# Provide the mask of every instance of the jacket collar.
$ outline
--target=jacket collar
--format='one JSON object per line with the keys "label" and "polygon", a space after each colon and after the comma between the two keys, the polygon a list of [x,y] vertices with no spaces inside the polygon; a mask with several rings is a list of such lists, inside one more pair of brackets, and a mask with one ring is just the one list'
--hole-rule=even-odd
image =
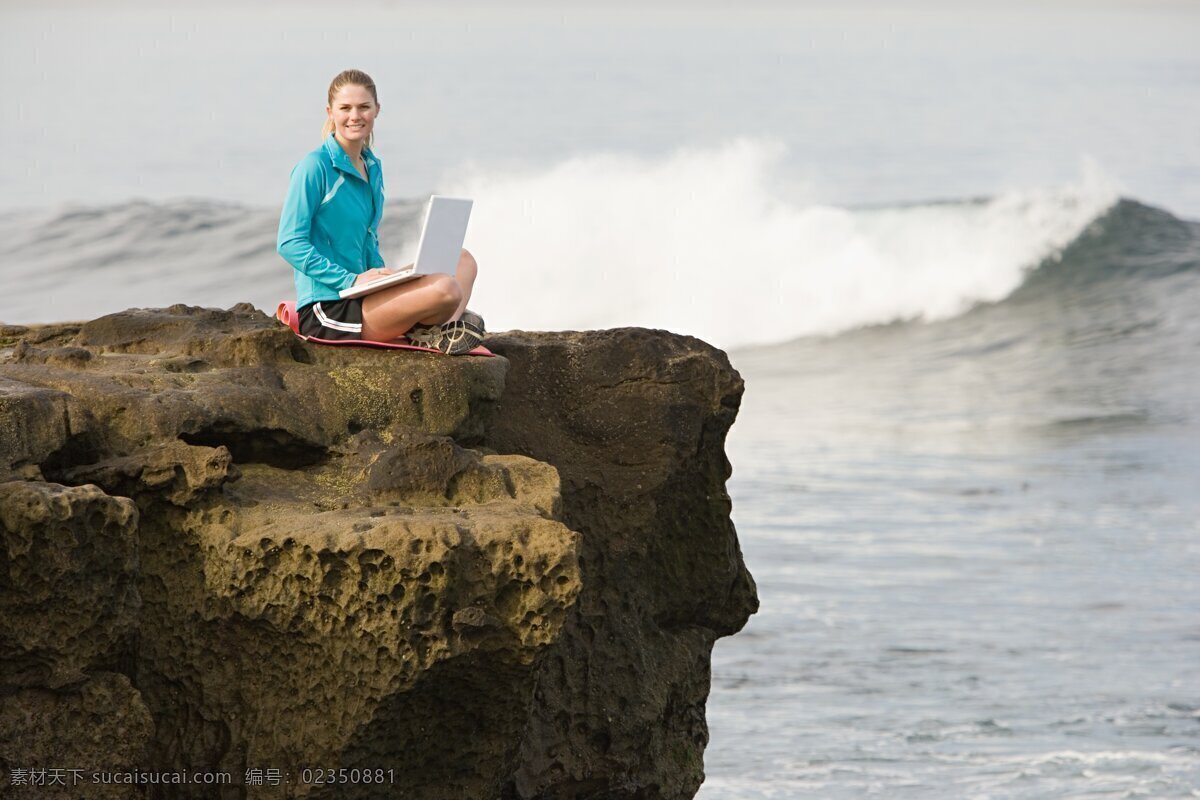
{"label": "jacket collar", "polygon": [[[360,179],[362,178],[348,155],[337,141],[335,133],[331,132],[327,137],[324,143],[325,149],[335,168]],[[364,161],[369,175],[371,167],[379,161],[370,148],[365,148],[363,152]]]}

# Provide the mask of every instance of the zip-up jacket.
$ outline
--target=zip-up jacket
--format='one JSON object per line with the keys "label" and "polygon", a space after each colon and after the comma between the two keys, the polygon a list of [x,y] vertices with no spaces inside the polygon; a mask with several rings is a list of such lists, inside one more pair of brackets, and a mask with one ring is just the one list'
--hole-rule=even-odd
{"label": "zip-up jacket", "polygon": [[293,267],[298,309],[314,301],[339,301],[339,291],[352,285],[360,272],[385,266],[380,252],[377,233],[384,206],[384,192],[381,162],[369,148],[362,153],[370,181],[365,181],[331,132],[322,145],[305,156],[292,170],[278,229],[277,252]]}

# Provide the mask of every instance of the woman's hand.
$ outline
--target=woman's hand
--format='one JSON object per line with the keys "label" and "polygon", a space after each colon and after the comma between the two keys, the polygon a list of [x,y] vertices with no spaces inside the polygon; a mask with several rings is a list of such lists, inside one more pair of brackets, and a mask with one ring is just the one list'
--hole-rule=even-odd
{"label": "woman's hand", "polygon": [[360,285],[386,276],[394,273],[396,271],[390,268],[385,267],[381,268],[370,269],[359,274],[355,281],[355,285]]}

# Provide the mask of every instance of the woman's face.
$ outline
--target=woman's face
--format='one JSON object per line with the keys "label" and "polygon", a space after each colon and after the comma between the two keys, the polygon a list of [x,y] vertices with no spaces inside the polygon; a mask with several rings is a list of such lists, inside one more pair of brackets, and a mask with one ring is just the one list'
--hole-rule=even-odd
{"label": "woman's face", "polygon": [[380,107],[375,103],[371,93],[366,87],[350,84],[340,88],[334,96],[332,105],[327,108],[327,112],[334,125],[336,135],[341,139],[348,142],[361,142],[365,144],[373,128],[374,122]]}

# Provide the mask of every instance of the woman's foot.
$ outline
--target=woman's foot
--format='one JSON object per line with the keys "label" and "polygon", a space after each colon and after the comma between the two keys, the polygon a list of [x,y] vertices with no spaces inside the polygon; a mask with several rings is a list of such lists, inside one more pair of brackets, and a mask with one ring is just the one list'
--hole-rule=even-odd
{"label": "woman's foot", "polygon": [[436,350],[449,355],[458,355],[468,353],[481,344],[485,333],[484,320],[480,315],[468,309],[464,311],[460,319],[438,325],[425,325],[418,323],[406,334],[411,344]]}

